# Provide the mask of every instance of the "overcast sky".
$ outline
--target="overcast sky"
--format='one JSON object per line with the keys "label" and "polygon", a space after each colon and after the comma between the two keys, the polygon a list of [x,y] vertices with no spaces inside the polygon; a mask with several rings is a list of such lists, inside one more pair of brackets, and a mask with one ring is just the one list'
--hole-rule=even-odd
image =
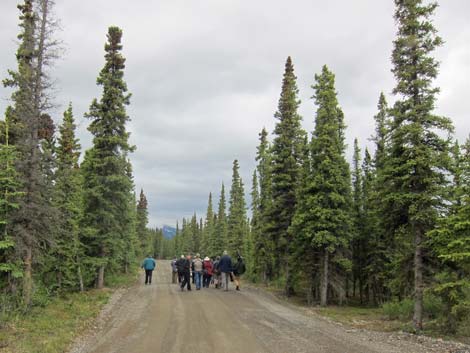
{"label": "overcast sky", "polygon": [[[127,58],[125,76],[132,98],[129,109],[131,140],[138,147],[132,158],[137,193],[142,187],[149,201],[150,226],[174,225],[177,219],[191,216],[195,210],[202,217],[205,212],[208,194],[212,191],[217,205],[221,183],[230,186],[232,161],[239,158],[242,176],[249,193],[259,130],[265,127],[271,132],[275,123],[273,115],[277,107],[285,61],[289,54],[293,60],[302,102],[300,110],[306,130],[312,131],[315,108],[311,99],[314,76],[326,63],[335,74],[339,101],[344,111],[347,125],[347,142],[351,148],[355,136],[364,147],[374,130],[373,120],[379,94],[383,90],[391,103],[394,99],[391,93],[394,86],[390,58],[396,28],[393,18],[393,0],[304,0],[300,1],[256,0],[202,0],[194,1],[172,0],[148,1],[138,0],[57,0],[56,12],[64,30],[57,35],[65,42],[66,52],[52,73],[58,80],[57,109],[51,112],[58,123],[68,102],[72,102],[79,129],[79,137],[84,148],[90,148],[91,137],[86,129],[88,122],[83,116],[93,98],[101,96],[95,80],[104,63],[103,50],[107,28],[112,24],[123,28],[123,54]],[[459,139],[465,138],[470,133],[470,83],[470,0],[447,0],[442,2],[435,15],[435,24],[446,44],[435,53],[442,65],[437,83],[441,88],[437,111],[453,119]],[[15,68],[16,36],[18,32],[17,0],[0,0],[0,77],[4,78],[8,69]],[[0,92],[0,113],[5,110],[11,92],[1,87]]]}

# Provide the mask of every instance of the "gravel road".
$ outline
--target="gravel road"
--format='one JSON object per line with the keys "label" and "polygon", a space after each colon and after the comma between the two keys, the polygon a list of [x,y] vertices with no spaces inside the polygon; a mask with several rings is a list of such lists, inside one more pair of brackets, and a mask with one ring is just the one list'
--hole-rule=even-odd
{"label": "gravel road", "polygon": [[337,324],[279,300],[261,291],[243,288],[239,293],[232,289],[226,292],[212,288],[188,292],[181,292],[178,286],[171,283],[170,261],[159,261],[157,270],[154,274],[154,283],[149,286],[142,285],[142,281],[134,287],[117,291],[103,311],[92,332],[76,341],[69,353],[218,353],[318,353],[322,352],[335,353],[367,353],[371,352],[386,353],[399,352],[403,353],[446,352],[459,353],[470,352],[470,347],[461,344],[397,333],[383,333],[353,329]]}

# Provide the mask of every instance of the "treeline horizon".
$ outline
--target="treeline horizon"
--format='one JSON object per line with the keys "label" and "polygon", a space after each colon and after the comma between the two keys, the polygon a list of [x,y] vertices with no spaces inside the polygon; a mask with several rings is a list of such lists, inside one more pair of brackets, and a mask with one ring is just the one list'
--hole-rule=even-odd
{"label": "treeline horizon", "polygon": [[394,302],[413,301],[413,327],[419,333],[424,327],[423,321],[438,320],[441,330],[449,333],[468,332],[470,311],[470,139],[460,143],[455,137],[452,120],[434,114],[436,97],[440,89],[433,84],[438,74],[439,64],[431,53],[443,43],[431,21],[438,2],[395,0],[397,32],[391,57],[396,84],[393,90],[394,104],[389,106],[386,95],[379,92],[373,137],[374,150],[370,151],[354,141],[352,166],[346,161],[345,122],[335,86],[335,75],[325,64],[312,84],[315,111],[314,130],[309,134],[302,128],[297,85],[292,59],[287,57],[274,131],[260,131],[251,191],[251,219],[247,218],[244,184],[240,177],[238,161],[234,161],[227,208],[225,190],[223,183],[216,213],[213,204],[213,193],[209,194],[207,211],[203,220],[196,215],[177,224],[177,236],[172,240],[167,240],[169,255],[199,253],[213,257],[227,250],[234,256],[238,251],[248,260],[247,277],[256,282],[281,285],[286,295],[303,294],[309,303],[323,305],[350,302],[376,306]]}

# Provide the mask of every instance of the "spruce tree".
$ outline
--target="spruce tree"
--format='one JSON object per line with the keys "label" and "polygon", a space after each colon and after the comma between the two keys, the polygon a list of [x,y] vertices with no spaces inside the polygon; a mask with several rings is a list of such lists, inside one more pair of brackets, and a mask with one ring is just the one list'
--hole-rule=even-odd
{"label": "spruce tree", "polygon": [[57,163],[54,204],[56,208],[60,210],[61,216],[61,220],[55,248],[53,250],[51,260],[54,264],[51,268],[57,273],[58,285],[59,289],[63,287],[67,288],[84,290],[84,285],[81,272],[82,268],[83,246],[80,241],[80,235],[79,222],[81,215],[82,185],[79,167],[80,148],[81,147],[75,134],[76,128],[71,104],[70,103],[63,115],[63,121],[59,129],[59,133],[57,151]]}
{"label": "spruce tree", "polygon": [[[52,62],[51,47],[45,44],[53,33],[53,29],[47,26],[50,20],[50,11],[34,11],[32,0],[25,0],[23,4],[18,6],[21,13],[20,18],[21,32],[18,37],[19,45],[16,56],[18,66],[17,71],[9,71],[10,78],[3,80],[4,85],[15,90],[12,95],[13,108],[9,112],[11,127],[15,134],[12,143],[16,146],[18,157],[15,162],[15,166],[24,197],[18,199],[18,207],[10,213],[10,220],[11,234],[15,234],[15,241],[18,251],[21,255],[24,268],[22,293],[25,306],[30,306],[33,292],[33,271],[39,257],[44,254],[44,248],[52,244],[51,236],[54,232],[55,218],[56,213],[51,204],[51,199],[46,190],[46,182],[41,165],[41,141],[39,133],[41,117],[50,106],[48,103],[51,98],[48,93],[50,83],[47,78],[46,71],[47,66]],[[51,11],[52,2],[46,0],[40,10],[45,8]]]}
{"label": "spruce tree", "polygon": [[130,201],[133,189],[133,183],[130,175],[131,169],[127,156],[135,148],[128,143],[129,134],[126,130],[126,124],[129,120],[125,108],[129,103],[130,96],[127,92],[127,86],[123,79],[125,64],[125,60],[121,53],[122,47],[121,43],[122,31],[116,27],[110,27],[107,36],[107,42],[105,46],[105,64],[98,77],[97,84],[103,88],[103,94],[99,101],[94,99],[86,116],[91,120],[89,130],[93,135],[93,147],[87,151],[82,165],[84,184],[84,208],[82,224],[85,230],[85,241],[89,260],[97,271],[96,284],[98,288],[104,287],[105,271],[107,267],[116,269],[124,263],[124,254],[129,228],[132,221],[133,208]]}
{"label": "spruce tree", "polygon": [[446,174],[449,166],[448,149],[448,139],[441,137],[452,132],[451,120],[434,114],[436,95],[440,90],[432,84],[438,73],[438,63],[430,54],[443,43],[432,22],[431,17],[438,5],[434,2],[424,5],[422,0],[395,0],[395,19],[398,25],[398,30],[392,55],[393,73],[396,79],[396,85],[393,92],[398,98],[391,111],[392,119],[390,138],[390,151],[387,161],[385,183],[387,187],[387,199],[399,209],[392,217],[399,215],[407,221],[399,229],[394,227],[395,235],[400,232],[403,238],[407,240],[413,253],[414,286],[413,290],[415,303],[413,320],[415,329],[419,332],[423,326],[423,293],[426,285],[424,281],[427,233],[434,227],[438,210],[444,206],[443,187],[446,183]]}
{"label": "spruce tree", "polygon": [[301,117],[298,113],[298,108],[300,103],[292,59],[288,57],[286,61],[281,93],[275,117],[277,121],[274,131],[275,136],[272,147],[272,202],[269,213],[268,229],[274,243],[275,259],[274,269],[278,275],[282,273],[285,277],[285,290],[287,295],[292,294],[293,288],[289,264],[291,237],[288,232],[296,206],[296,190],[299,180],[301,149],[301,143],[305,134],[301,127]]}
{"label": "spruce tree", "polygon": [[139,255],[143,256],[147,256],[150,251],[151,247],[150,236],[147,230],[148,218],[148,202],[142,188],[141,190],[136,209],[136,230],[139,241]]}
{"label": "spruce tree", "polygon": [[212,197],[212,193],[209,193],[208,203],[205,220],[203,235],[201,242],[202,251],[209,256],[215,255],[214,247],[214,243],[215,239],[214,238],[215,232],[214,215]]}
{"label": "spruce tree", "polygon": [[[340,299],[344,296],[344,288],[340,285],[341,281],[334,277],[342,276],[341,270],[347,270],[349,265],[344,256],[344,251],[349,245],[351,230],[351,182],[349,167],[344,156],[345,151],[343,114],[337,102],[334,80],[334,76],[325,65],[321,74],[315,76],[316,84],[311,87],[315,90],[314,97],[317,108],[315,120],[315,127],[311,142],[311,161],[310,172],[297,208],[292,227],[292,231],[296,236],[296,244],[301,244],[308,257],[319,258],[321,271],[320,282],[320,302],[323,306],[327,304],[330,286]],[[317,268],[312,267],[304,269],[309,273],[314,273]]]}
{"label": "spruce tree", "polygon": [[3,126],[3,131],[0,131],[2,139],[0,146],[0,291],[12,293],[15,287],[15,281],[20,278],[22,274],[22,270],[16,254],[15,238],[10,234],[9,225],[10,213],[18,207],[18,198],[22,197],[18,176],[14,166],[15,159],[17,158],[17,152],[15,146],[10,145],[9,140],[9,119],[7,117]]}
{"label": "spruce tree", "polygon": [[251,212],[252,212],[250,233],[249,236],[249,240],[246,241],[246,247],[249,252],[245,252],[245,256],[250,259],[250,273],[254,279],[259,279],[262,272],[259,259],[260,254],[257,248],[261,242],[262,233],[261,230],[260,203],[259,189],[258,182],[258,176],[256,170],[254,170],[252,178],[251,203]]}
{"label": "spruce tree", "polygon": [[222,184],[219,202],[218,206],[217,219],[215,229],[215,240],[213,244],[214,248],[215,255],[221,255],[225,249],[227,244],[227,222],[226,209],[225,188],[223,182]]}
{"label": "spruce tree", "polygon": [[239,167],[238,160],[234,160],[232,172],[232,183],[230,191],[229,207],[229,211],[227,219],[227,250],[233,255],[243,251],[244,244],[244,240],[246,236],[246,231],[247,227],[246,222],[246,206],[243,182],[239,174]]}
{"label": "spruce tree", "polygon": [[361,152],[356,138],[354,141],[353,168],[352,173],[352,206],[353,228],[353,235],[351,244],[352,252],[352,264],[353,286],[353,295],[356,296],[356,288],[359,288],[359,294],[361,305],[364,299],[363,292],[366,279],[364,270],[366,266],[367,257],[366,252],[367,248],[366,243],[369,235],[364,232],[364,228],[366,220],[364,213],[363,177],[361,168],[360,157]]}
{"label": "spruce tree", "polygon": [[274,245],[269,232],[269,219],[272,202],[272,177],[271,164],[272,158],[270,149],[270,145],[267,138],[268,134],[264,127],[259,135],[260,139],[259,145],[257,148],[256,161],[258,162],[257,169],[259,180],[259,216],[258,229],[254,231],[253,237],[254,249],[254,266],[261,277],[261,280],[266,284],[273,276]]}
{"label": "spruce tree", "polygon": [[470,313],[468,302],[468,293],[470,289],[470,224],[469,220],[470,208],[470,137],[462,147],[461,153],[458,143],[453,146],[454,165],[453,172],[452,202],[449,212],[442,215],[437,224],[436,229],[430,232],[430,244],[433,251],[437,256],[440,262],[440,271],[437,275],[437,282],[433,289],[441,298],[445,305],[446,319],[444,328],[446,332],[453,333],[457,331],[460,321],[464,321]]}

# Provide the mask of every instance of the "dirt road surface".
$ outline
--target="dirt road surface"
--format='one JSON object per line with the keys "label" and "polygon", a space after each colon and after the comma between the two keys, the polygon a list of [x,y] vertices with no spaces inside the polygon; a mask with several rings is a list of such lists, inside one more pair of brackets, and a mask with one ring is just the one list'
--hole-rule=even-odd
{"label": "dirt road surface", "polygon": [[437,352],[470,352],[469,347],[440,340],[418,338],[412,335],[383,333],[352,329],[334,323],[254,289],[231,290],[226,292],[213,288],[180,292],[179,286],[171,283],[171,269],[169,261],[159,261],[152,285],[146,286],[141,283],[131,288],[120,290],[115,294],[101,315],[92,333],[78,340],[71,349],[70,353],[248,353],[289,353],[320,352],[337,353],[402,352],[406,353]]}

